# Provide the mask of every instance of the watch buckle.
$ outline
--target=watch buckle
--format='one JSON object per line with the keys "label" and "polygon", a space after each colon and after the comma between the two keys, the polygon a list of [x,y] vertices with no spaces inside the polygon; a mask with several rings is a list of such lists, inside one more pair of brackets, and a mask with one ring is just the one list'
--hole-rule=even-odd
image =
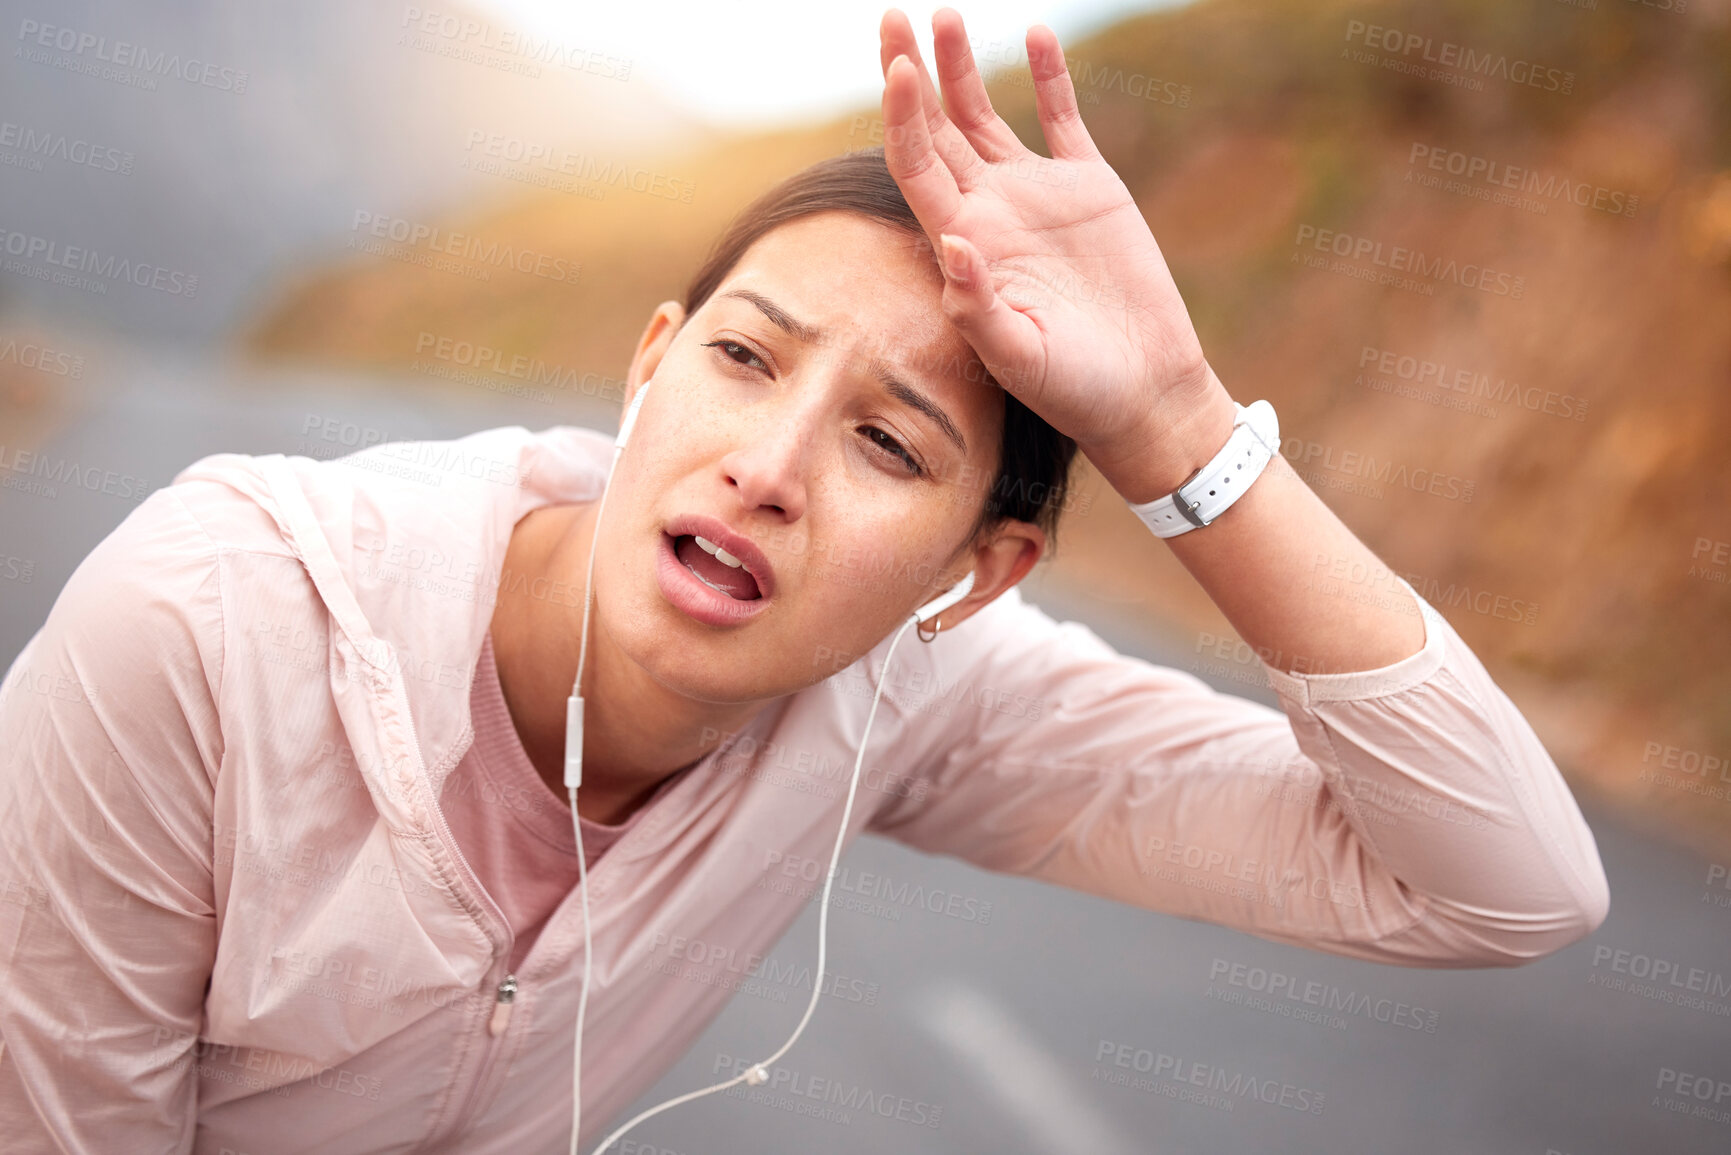
{"label": "watch buckle", "polygon": [[1184,492],[1185,488],[1192,484],[1200,474],[1200,469],[1172,494],[1171,500],[1177,512],[1194,526],[1199,528],[1208,526],[1209,522],[1204,520],[1197,511],[1199,507],[1198,503],[1191,501]]}

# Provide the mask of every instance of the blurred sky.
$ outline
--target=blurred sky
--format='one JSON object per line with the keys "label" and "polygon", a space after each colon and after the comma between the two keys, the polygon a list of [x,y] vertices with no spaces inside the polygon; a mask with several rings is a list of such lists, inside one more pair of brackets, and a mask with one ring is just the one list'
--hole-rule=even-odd
{"label": "blurred sky", "polygon": [[[583,49],[632,60],[633,77],[640,75],[681,107],[716,124],[739,128],[758,128],[838,114],[878,100],[882,89],[876,28],[890,4],[876,0],[614,0],[479,0],[477,7],[493,12],[500,21]],[[990,72],[989,61],[1025,63],[1024,33],[1034,23],[1047,23],[1066,45],[1129,13],[1180,5],[1185,0],[991,0],[987,3],[949,5],[960,11],[983,69]],[[931,58],[931,14],[946,4],[899,5],[912,23],[928,63]]]}

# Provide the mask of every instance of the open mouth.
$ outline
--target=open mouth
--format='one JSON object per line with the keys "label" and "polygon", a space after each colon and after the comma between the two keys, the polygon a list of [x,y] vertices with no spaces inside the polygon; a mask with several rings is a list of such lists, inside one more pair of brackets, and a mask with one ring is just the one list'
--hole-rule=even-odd
{"label": "open mouth", "polygon": [[754,601],[762,596],[757,581],[736,558],[700,536],[685,534],[673,538],[674,557],[708,587],[736,601]]}

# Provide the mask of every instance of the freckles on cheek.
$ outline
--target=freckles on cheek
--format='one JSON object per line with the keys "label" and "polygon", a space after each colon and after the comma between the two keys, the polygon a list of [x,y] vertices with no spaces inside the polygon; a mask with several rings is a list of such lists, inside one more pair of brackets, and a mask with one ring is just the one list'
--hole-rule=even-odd
{"label": "freckles on cheek", "polygon": [[810,591],[812,618],[823,622],[826,628],[853,633],[882,633],[899,621],[902,611],[913,605],[937,575],[938,551],[930,545],[930,535],[916,522],[912,511],[898,511],[896,516],[863,524],[855,520],[831,538],[811,537],[804,562],[805,588]]}
{"label": "freckles on cheek", "polygon": [[712,467],[738,446],[730,433],[738,416],[719,402],[704,400],[683,388],[665,393],[653,424],[646,428],[641,420],[631,439],[632,446],[640,448],[636,480],[657,497],[706,466]]}
{"label": "freckles on cheek", "polygon": [[816,672],[825,677],[867,653],[894,630],[896,619],[881,589],[871,586],[862,578],[857,586],[849,585],[847,575],[830,570],[814,575],[805,587],[808,604],[802,607],[798,616],[805,625],[797,631],[799,646],[812,654],[814,663],[824,667]]}

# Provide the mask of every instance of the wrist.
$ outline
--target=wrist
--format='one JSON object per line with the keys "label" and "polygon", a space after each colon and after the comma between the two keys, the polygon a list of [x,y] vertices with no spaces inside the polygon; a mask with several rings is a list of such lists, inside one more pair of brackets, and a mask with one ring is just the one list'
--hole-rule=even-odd
{"label": "wrist", "polygon": [[1101,474],[1129,504],[1143,504],[1173,493],[1218,454],[1231,436],[1236,420],[1236,405],[1211,368],[1205,365],[1195,387],[1178,396],[1169,395],[1166,402],[1135,432],[1106,452],[1086,454]]}

